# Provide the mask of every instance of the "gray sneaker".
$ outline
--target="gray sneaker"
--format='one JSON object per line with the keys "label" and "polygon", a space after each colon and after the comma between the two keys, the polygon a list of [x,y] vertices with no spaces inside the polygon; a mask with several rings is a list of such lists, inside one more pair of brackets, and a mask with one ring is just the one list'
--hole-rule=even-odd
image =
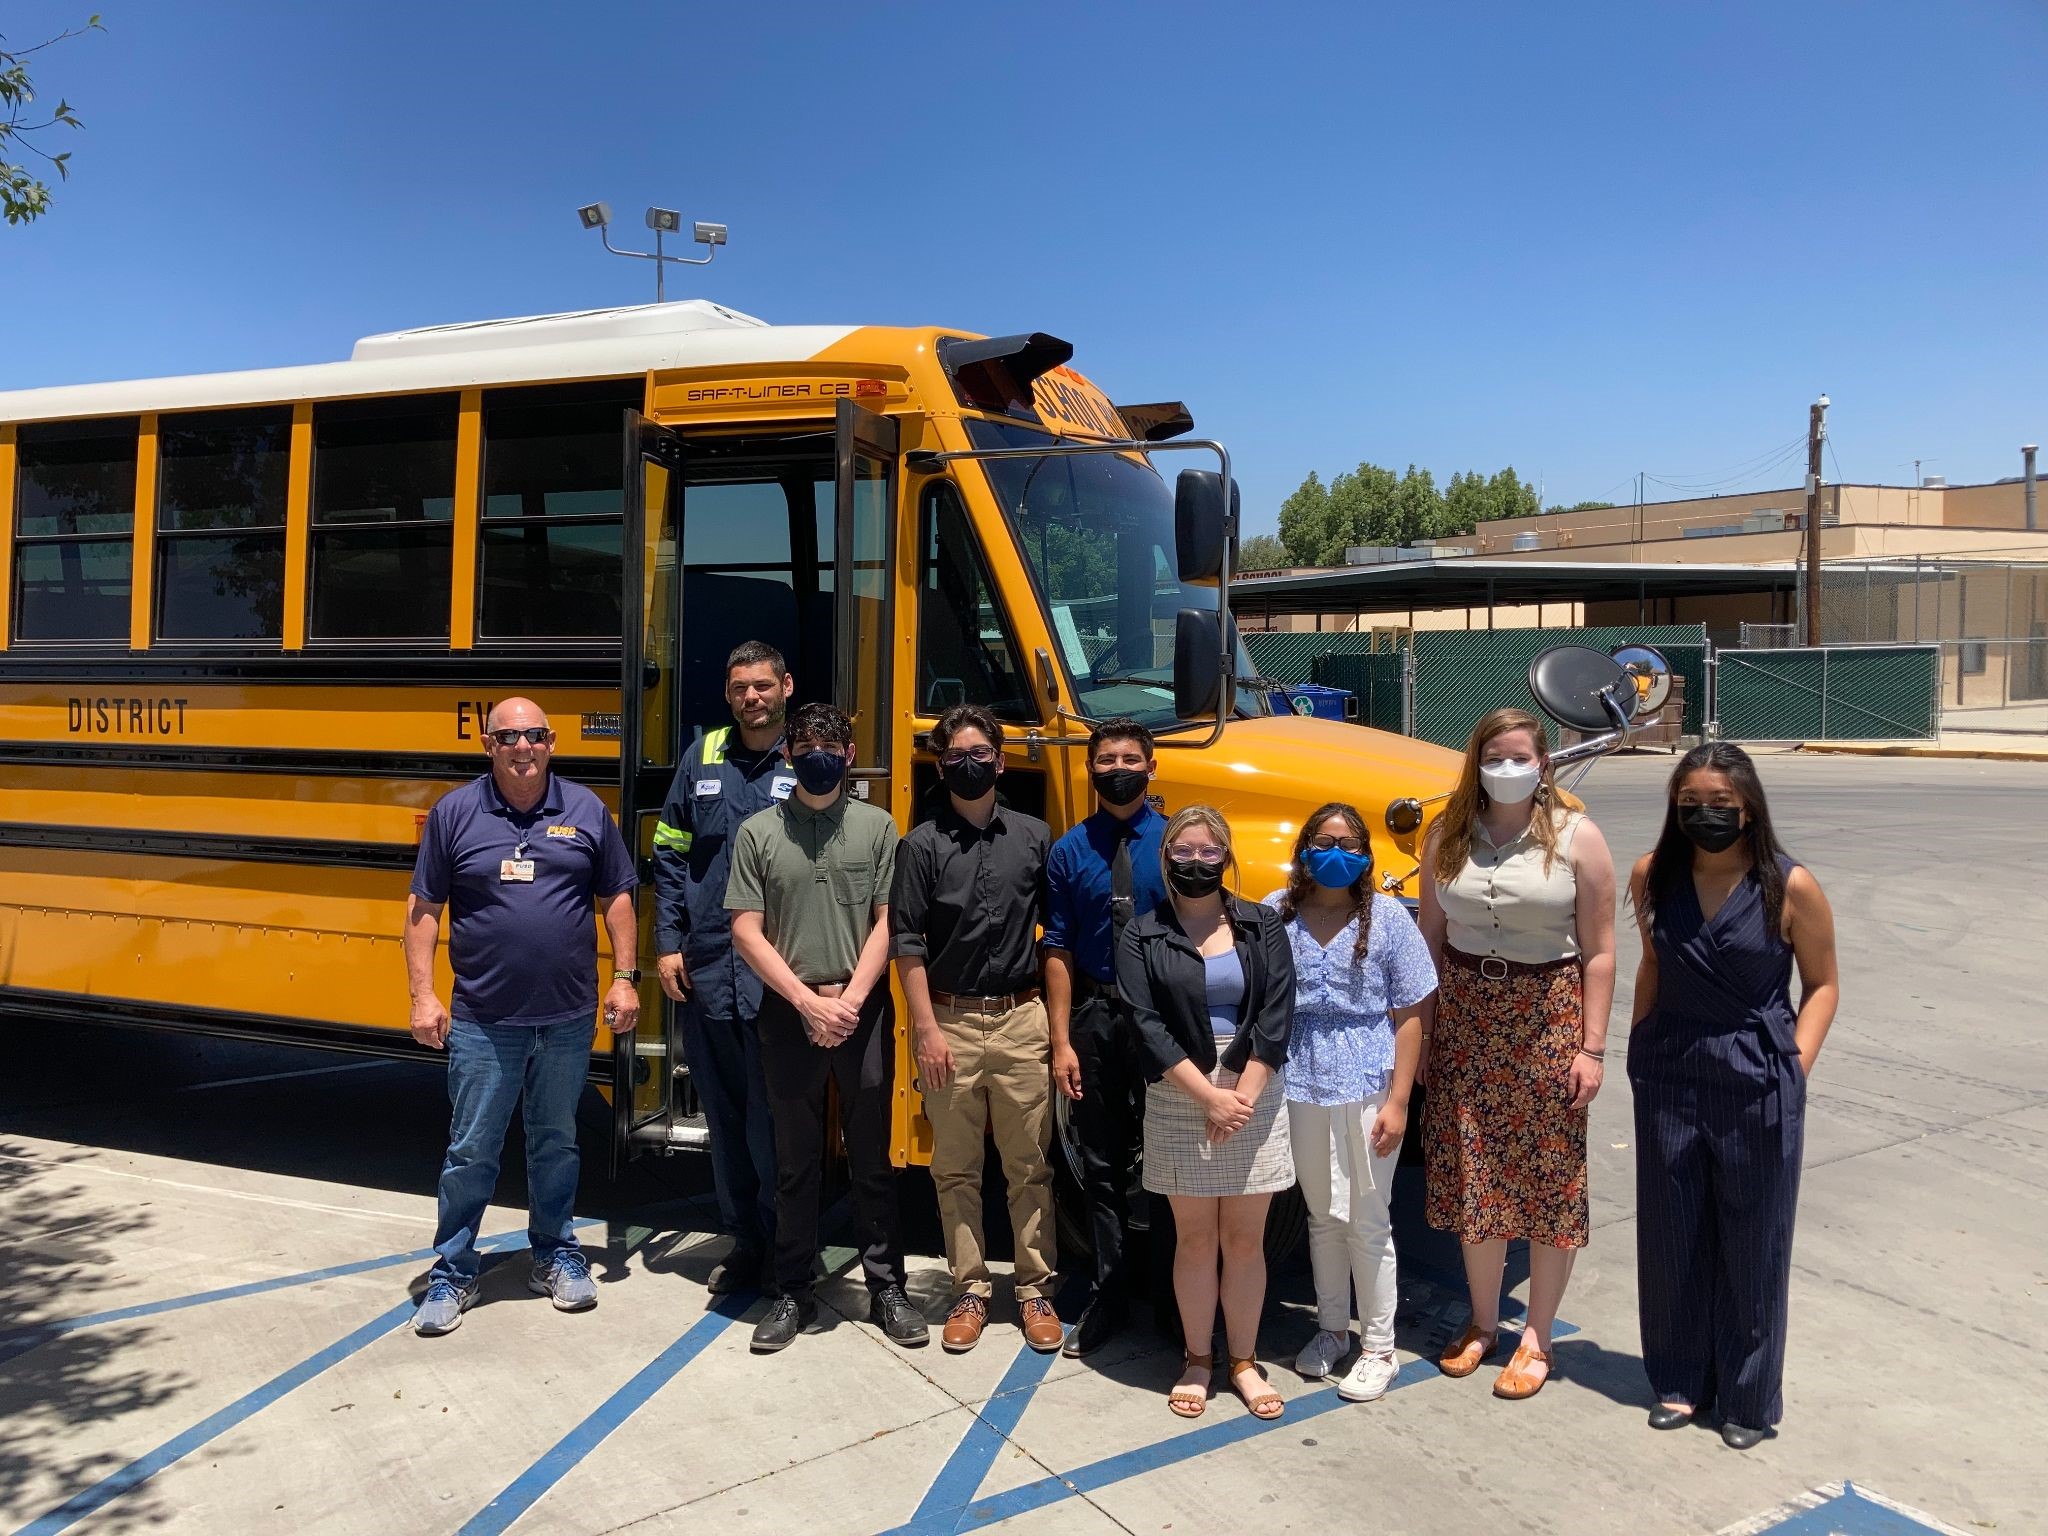
{"label": "gray sneaker", "polygon": [[447,1280],[436,1280],[430,1284],[415,1313],[412,1325],[416,1334],[425,1337],[441,1336],[452,1332],[461,1325],[463,1313],[478,1300],[478,1287],[473,1283],[464,1287]]}
{"label": "gray sneaker", "polygon": [[528,1289],[534,1293],[549,1296],[557,1310],[577,1312],[594,1308],[598,1300],[596,1286],[591,1276],[588,1261],[578,1249],[556,1249],[552,1255],[535,1263],[529,1276]]}

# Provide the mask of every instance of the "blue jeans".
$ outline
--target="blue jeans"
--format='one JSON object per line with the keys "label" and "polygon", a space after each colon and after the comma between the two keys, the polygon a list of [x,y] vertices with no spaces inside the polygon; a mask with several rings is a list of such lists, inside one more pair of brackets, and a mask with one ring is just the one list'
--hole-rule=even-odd
{"label": "blue jeans", "polygon": [[573,1210],[579,1174],[575,1113],[586,1078],[595,1029],[594,1018],[579,1016],[545,1025],[489,1025],[453,1018],[446,1043],[452,1112],[449,1145],[439,1182],[439,1215],[434,1247],[439,1255],[430,1277],[466,1286],[476,1281],[482,1263],[476,1244],[482,1217],[496,1188],[505,1138],[515,1106],[523,1110],[529,1205],[529,1240],[536,1261],[579,1246],[573,1232]]}
{"label": "blue jeans", "polygon": [[714,1183],[721,1222],[743,1248],[765,1256],[772,1251],[775,1229],[776,1166],[773,1128],[762,1069],[756,1019],[708,1017],[697,1004],[683,1004],[680,1020],[683,1052],[706,1122]]}

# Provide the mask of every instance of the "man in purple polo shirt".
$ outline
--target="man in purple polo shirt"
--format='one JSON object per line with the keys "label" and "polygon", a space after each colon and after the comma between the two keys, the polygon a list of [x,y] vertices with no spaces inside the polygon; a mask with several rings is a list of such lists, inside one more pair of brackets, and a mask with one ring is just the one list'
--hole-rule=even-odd
{"label": "man in purple polo shirt", "polygon": [[[490,772],[440,799],[423,827],[403,936],[411,995],[411,1032],[422,1044],[447,1051],[452,1112],[450,1142],[440,1179],[435,1265],[413,1326],[424,1337],[452,1332],[478,1294],[478,1228],[496,1185],[503,1145],[515,1104],[524,1114],[533,1265],[528,1287],[568,1312],[595,1306],[596,1289],[572,1228],[579,1171],[574,1114],[587,1073],[597,1014],[595,908],[601,910],[619,968],[604,999],[605,1019],[615,1031],[632,1032],[639,1015],[634,864],[612,817],[591,790],[551,774],[554,737],[543,712],[529,699],[499,702],[485,724]],[[453,1002],[444,1007],[434,990],[434,953],[444,906],[449,909]]]}

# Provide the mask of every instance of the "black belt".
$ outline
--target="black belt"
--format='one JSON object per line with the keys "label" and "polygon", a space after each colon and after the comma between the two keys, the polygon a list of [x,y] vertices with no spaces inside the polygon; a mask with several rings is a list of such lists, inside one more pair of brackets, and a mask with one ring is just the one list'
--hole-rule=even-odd
{"label": "black belt", "polygon": [[955,994],[933,989],[928,993],[933,1003],[962,1011],[988,1014],[1005,1012],[1041,997],[1041,989],[1035,985],[1004,994],[998,995],[973,995]]}

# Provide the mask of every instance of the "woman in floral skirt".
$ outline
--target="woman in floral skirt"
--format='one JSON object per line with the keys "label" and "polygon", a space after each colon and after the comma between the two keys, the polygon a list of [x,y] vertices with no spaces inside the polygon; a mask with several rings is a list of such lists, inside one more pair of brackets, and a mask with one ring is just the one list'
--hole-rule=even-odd
{"label": "woman in floral skirt", "polygon": [[1473,1374],[1497,1346],[1507,1242],[1526,1238],[1532,1256],[1527,1319],[1514,1355],[1494,1383],[1494,1395],[1515,1400],[1534,1396],[1551,1374],[1551,1331],[1576,1255],[1588,1235],[1586,1117],[1601,1082],[1615,965],[1613,863],[1602,835],[1574,800],[1555,788],[1542,722],[1520,709],[1500,709],[1477,722],[1458,784],[1424,844],[1420,924],[1439,973],[1440,991],[1424,1017],[1426,1215],[1431,1225],[1459,1236],[1470,1293],[1471,1321],[1438,1360],[1444,1375]]}

